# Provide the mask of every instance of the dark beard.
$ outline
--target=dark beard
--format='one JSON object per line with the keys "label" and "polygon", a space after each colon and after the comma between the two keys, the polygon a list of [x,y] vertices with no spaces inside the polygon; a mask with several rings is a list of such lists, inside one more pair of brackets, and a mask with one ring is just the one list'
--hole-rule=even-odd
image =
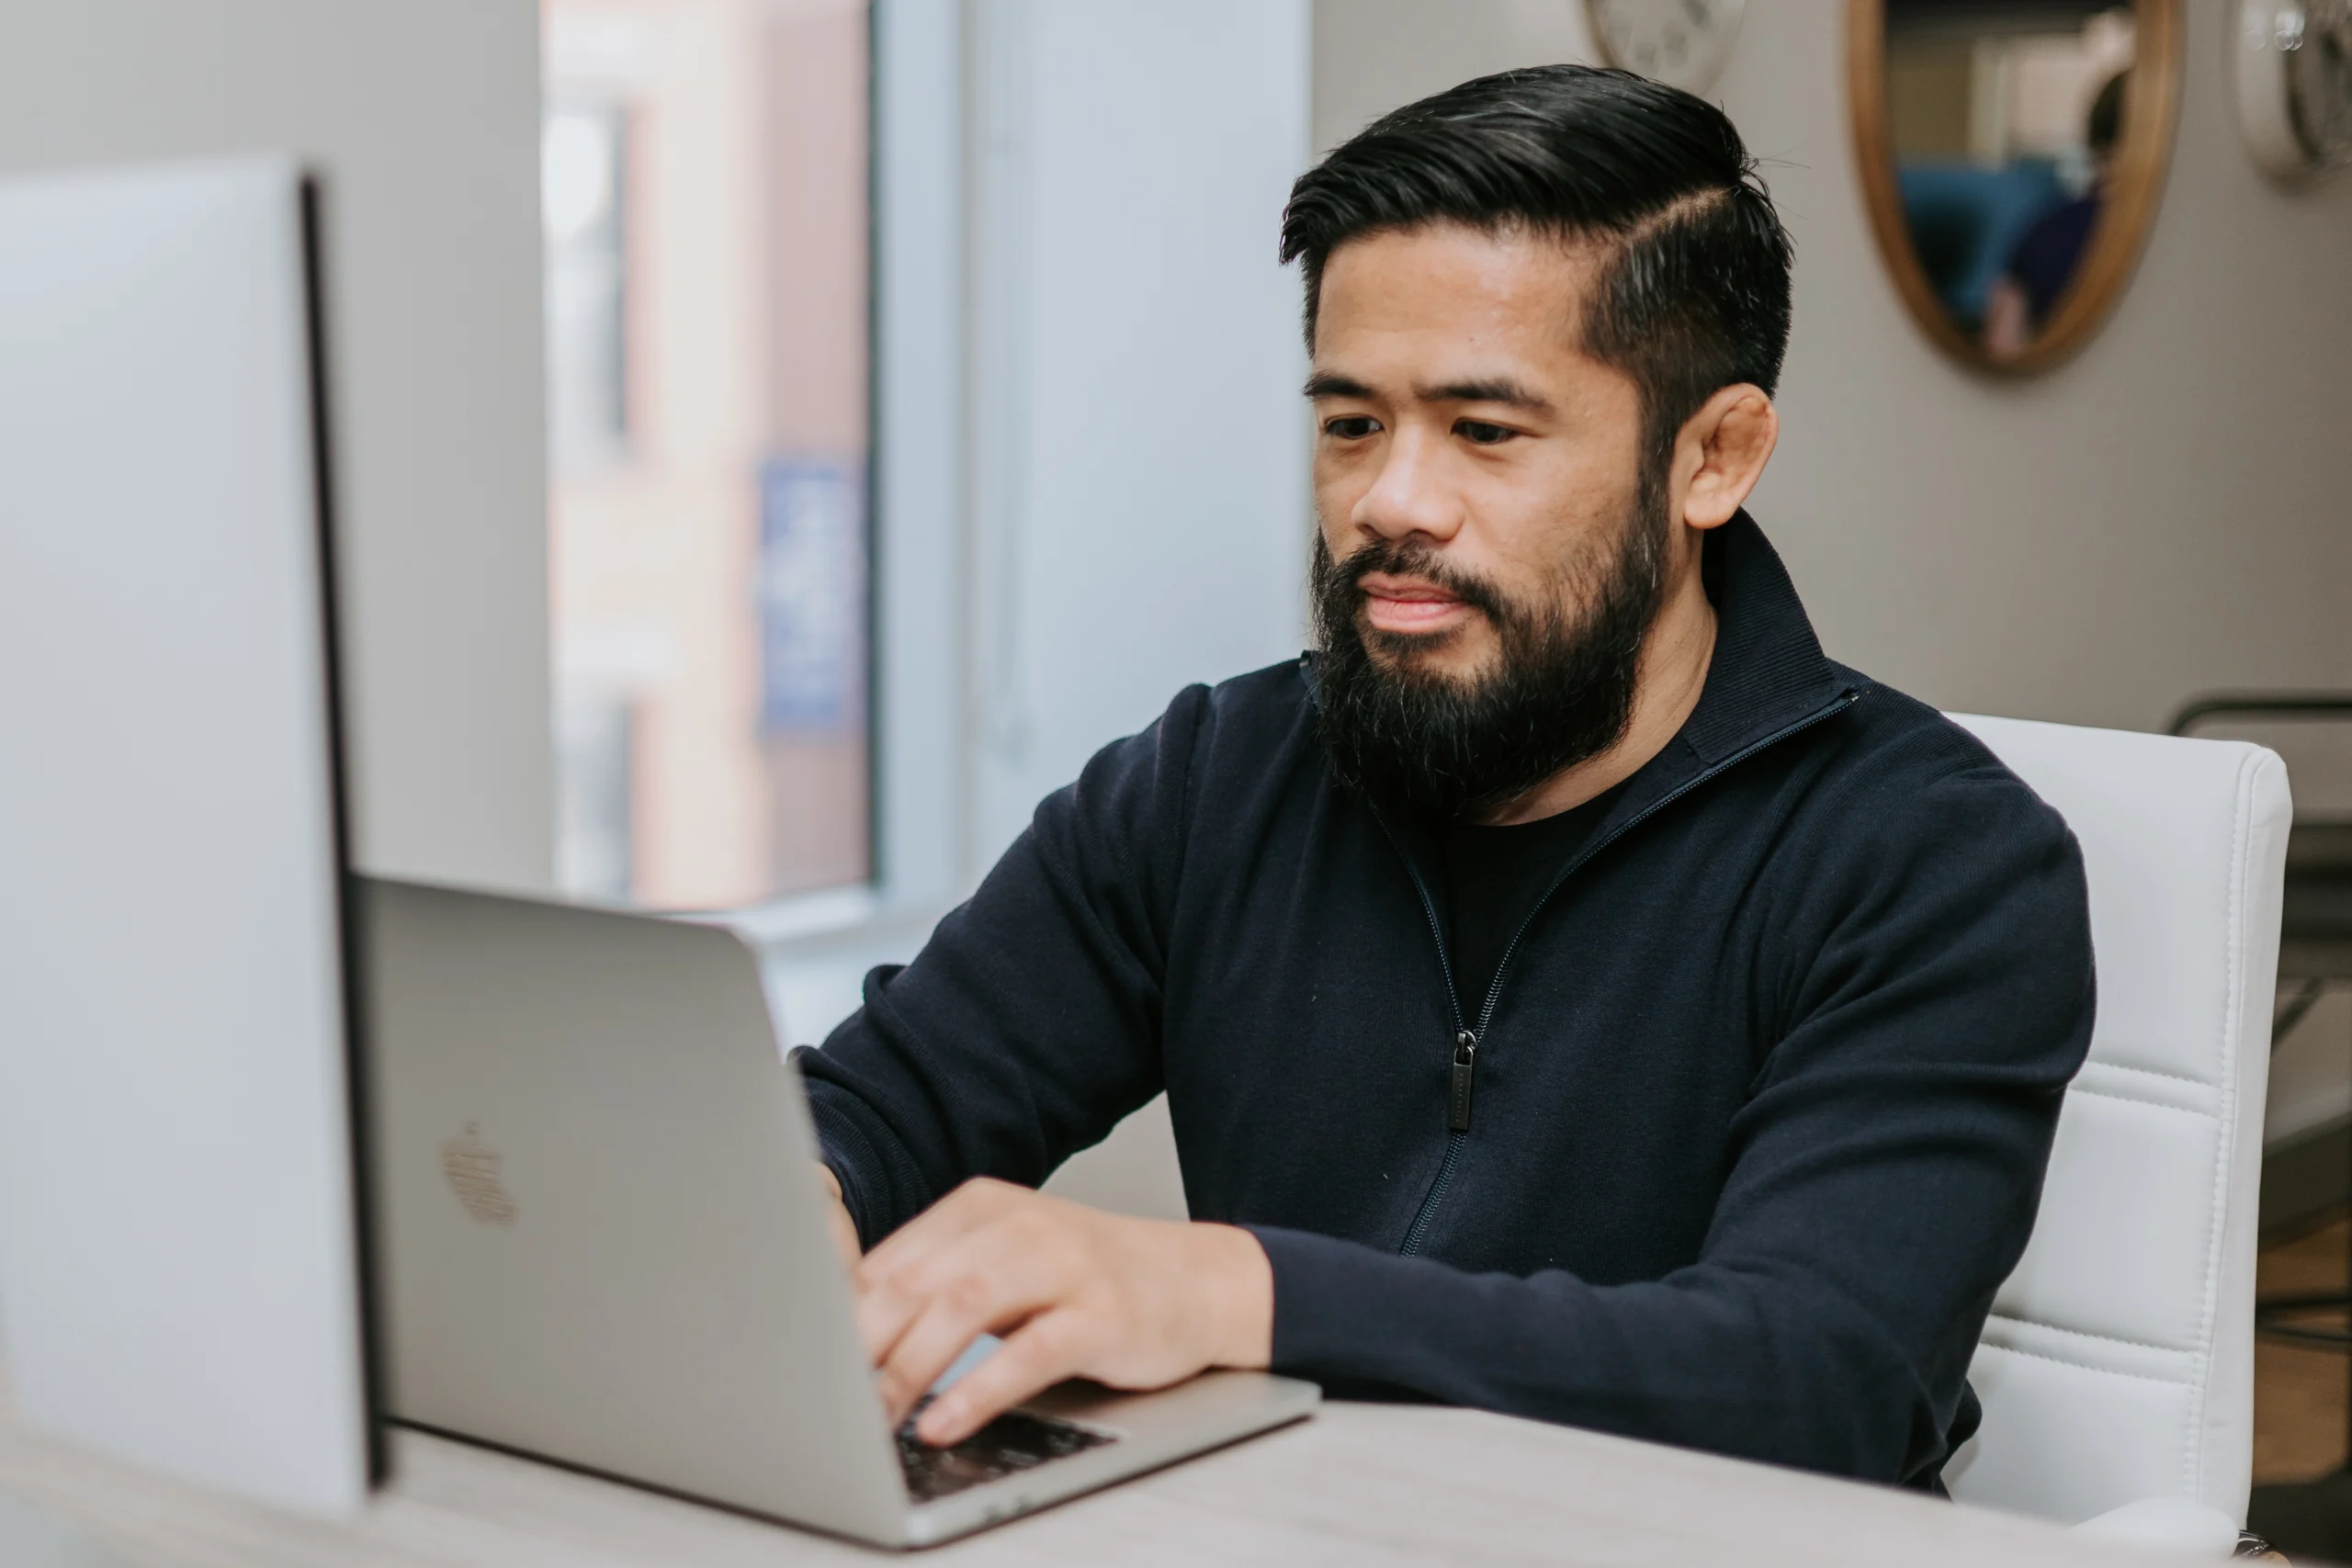
{"label": "dark beard", "polygon": [[[1630,722],[1644,639],[1662,604],[1668,529],[1663,487],[1645,472],[1612,555],[1596,569],[1586,565],[1582,616],[1569,623],[1555,606],[1530,607],[1513,603],[1489,582],[1460,573],[1426,545],[1384,539],[1336,562],[1317,531],[1313,568],[1320,737],[1339,781],[1384,811],[1453,819],[1508,802],[1622,740]],[[1487,616],[1498,634],[1498,666],[1468,682],[1412,667],[1432,638],[1368,630],[1363,624],[1361,578],[1375,571],[1416,576],[1436,583]]]}

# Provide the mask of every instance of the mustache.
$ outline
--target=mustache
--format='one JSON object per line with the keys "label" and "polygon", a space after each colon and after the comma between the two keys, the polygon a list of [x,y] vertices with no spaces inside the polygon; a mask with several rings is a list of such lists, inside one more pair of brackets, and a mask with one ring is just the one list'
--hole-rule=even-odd
{"label": "mustache", "polygon": [[1352,612],[1360,612],[1364,594],[1360,585],[1363,577],[1375,573],[1419,578],[1450,593],[1498,625],[1511,613],[1508,600],[1491,582],[1452,563],[1429,546],[1408,540],[1376,540],[1335,561],[1319,535],[1315,545],[1318,598],[1327,604],[1342,597]]}

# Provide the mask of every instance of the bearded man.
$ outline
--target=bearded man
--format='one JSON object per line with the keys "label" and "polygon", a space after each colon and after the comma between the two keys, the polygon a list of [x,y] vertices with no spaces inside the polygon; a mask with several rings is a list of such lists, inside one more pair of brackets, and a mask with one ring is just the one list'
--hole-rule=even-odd
{"label": "bearded man", "polygon": [[[2088,1047],[2094,980],[2081,858],[2063,821],[1973,739],[1926,706],[1825,658],[1778,557],[1742,508],[1776,444],[1773,391],[1789,330],[1790,244],[1732,125],[1700,99],[1621,73],[1560,66],[1479,79],[1379,120],[1298,180],[1283,220],[1283,258],[1303,262],[1316,439],[1315,652],[1301,660],[1179,694],[1156,725],[1095,756],[905,968],[875,971],[861,1010],[799,1061],[856,1268],[860,1323],[895,1420],[984,1332],[1004,1344],[922,1414],[918,1435],[944,1444],[1065,1376],[1152,1388],[1213,1366],[1274,1368],[1350,1393],[1447,1401],[1928,1489],[1977,1420],[1964,1374],[1996,1290],[2027,1244],[2064,1089]],[[1112,1216],[1032,1191],[1061,1161],[1164,1090],[1193,1224]]]}

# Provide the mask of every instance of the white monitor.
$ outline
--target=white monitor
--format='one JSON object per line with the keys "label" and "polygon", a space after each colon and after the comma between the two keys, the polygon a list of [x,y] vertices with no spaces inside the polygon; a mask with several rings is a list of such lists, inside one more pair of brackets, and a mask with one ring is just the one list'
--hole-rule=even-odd
{"label": "white monitor", "polygon": [[99,1449],[281,1506],[340,1512],[365,1497],[372,1467],[345,972],[340,799],[309,193],[291,161],[261,158],[26,178],[0,184],[0,1344],[19,1415]]}

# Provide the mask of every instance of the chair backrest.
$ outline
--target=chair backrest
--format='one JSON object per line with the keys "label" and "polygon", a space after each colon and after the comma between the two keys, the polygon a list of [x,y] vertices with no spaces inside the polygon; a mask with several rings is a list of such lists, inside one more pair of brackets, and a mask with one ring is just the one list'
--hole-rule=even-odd
{"label": "chair backrest", "polygon": [[2284,764],[2262,747],[1954,715],[2069,822],[2085,853],[2098,971],[2098,1018],[2088,1060],[2067,1093],[2031,1245],[1997,1297],[1969,1375],[1984,1408],[1983,1427],[1945,1470],[1955,1498],[2074,1523],[2143,1497],[2186,1498],[2244,1520],[2251,1472],[2254,1269],[2262,1133],[2290,800]]}

